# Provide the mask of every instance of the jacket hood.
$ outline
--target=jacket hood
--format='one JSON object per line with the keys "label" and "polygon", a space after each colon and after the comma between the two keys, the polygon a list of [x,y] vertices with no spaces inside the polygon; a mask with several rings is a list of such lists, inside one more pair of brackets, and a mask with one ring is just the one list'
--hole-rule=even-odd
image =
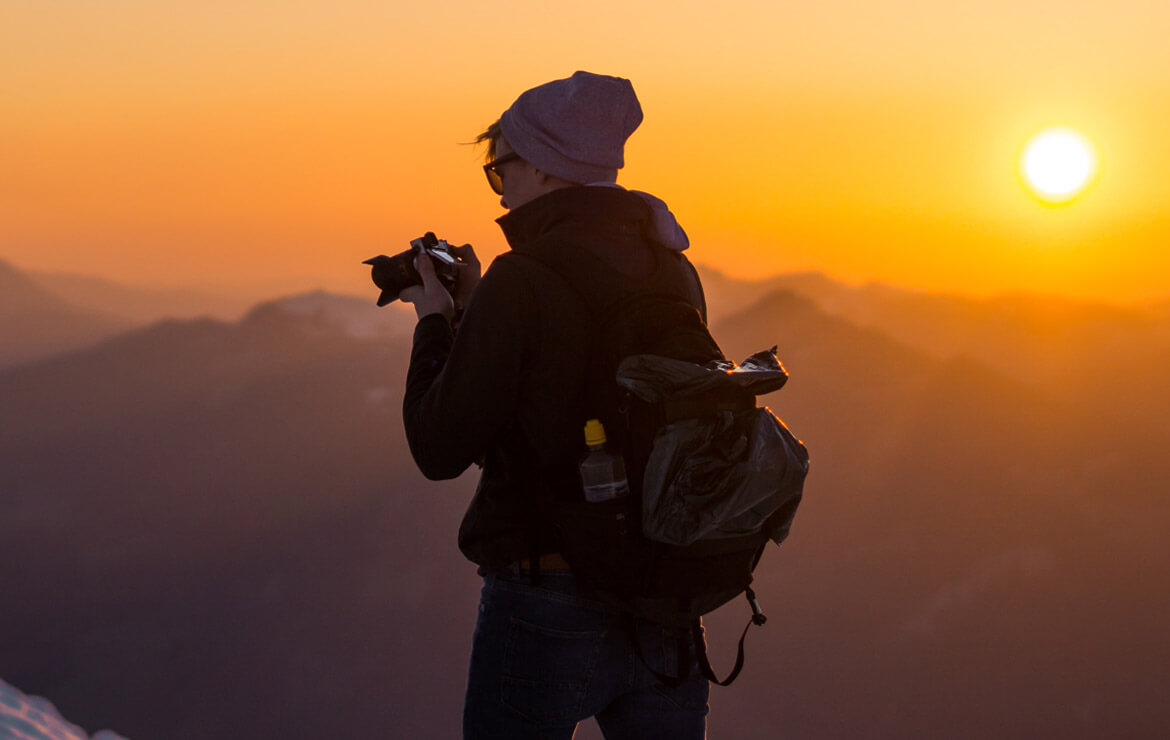
{"label": "jacket hood", "polygon": [[521,247],[563,221],[585,220],[593,227],[608,227],[624,235],[639,233],[651,241],[673,251],[683,251],[689,247],[689,238],[665,202],[653,195],[640,191],[629,191],[613,183],[602,182],[559,189],[539,197],[513,210],[497,219],[510,245],[514,248]]}

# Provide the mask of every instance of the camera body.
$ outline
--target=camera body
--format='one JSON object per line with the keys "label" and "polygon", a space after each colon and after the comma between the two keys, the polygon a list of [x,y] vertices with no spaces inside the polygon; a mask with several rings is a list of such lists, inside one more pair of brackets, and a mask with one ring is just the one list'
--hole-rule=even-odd
{"label": "camera body", "polygon": [[380,255],[362,262],[372,266],[371,277],[376,286],[382,290],[377,302],[379,308],[397,299],[402,290],[412,285],[422,285],[422,279],[414,265],[415,257],[421,253],[429,255],[433,260],[437,277],[449,292],[456,283],[459,260],[451,252],[447,241],[438,239],[433,232],[429,232],[410,242],[411,248],[393,256]]}

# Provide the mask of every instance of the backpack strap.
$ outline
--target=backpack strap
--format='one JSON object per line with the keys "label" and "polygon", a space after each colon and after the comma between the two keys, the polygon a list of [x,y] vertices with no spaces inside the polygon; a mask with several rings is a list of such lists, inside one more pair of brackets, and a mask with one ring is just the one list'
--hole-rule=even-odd
{"label": "backpack strap", "polygon": [[[705,306],[694,307],[695,296],[702,303],[702,289],[693,266],[676,253],[656,247],[654,271],[644,278],[634,278],[623,274],[581,245],[566,244],[559,247],[510,252],[506,257],[538,265],[556,275],[585,308],[590,317],[588,357],[593,364],[590,376],[596,381],[603,376],[611,382],[607,385],[590,384],[588,390],[590,407],[598,409],[625,403],[611,395],[616,387],[611,374],[617,369],[608,365],[621,360],[604,351],[609,336],[617,335],[634,341],[618,343],[647,348],[640,351],[664,352],[650,348],[665,337],[657,330],[669,325],[678,329],[669,342],[671,356],[701,363],[725,357],[708,331],[703,315]],[[670,415],[682,417],[711,412],[705,405],[698,409],[662,409]],[[612,419],[601,418],[610,432]],[[749,403],[736,405],[755,406],[753,396]]]}
{"label": "backpack strap", "polygon": [[744,591],[753,613],[751,618],[745,627],[738,644],[738,653],[736,662],[732,670],[725,680],[720,680],[715,673],[708,658],[700,620],[695,620],[692,624],[692,631],[693,641],[696,647],[697,657],[703,675],[717,685],[725,687],[730,685],[739,675],[743,667],[745,659],[745,640],[748,631],[753,624],[762,626],[768,620],[763,613],[753,590],[749,587]]}
{"label": "backpack strap", "polygon": [[[555,274],[585,308],[590,317],[588,324],[588,350],[585,357],[593,357],[604,333],[605,322],[601,313],[608,302],[621,296],[620,290],[615,290],[612,282],[600,280],[595,281],[597,290],[605,292],[601,296],[582,288],[578,281],[571,277],[570,272],[575,268],[579,272],[583,269],[596,269],[596,265],[586,263],[582,264],[584,258],[590,256],[577,254],[568,256],[575,264],[566,266],[558,263],[536,250],[522,252],[512,251],[506,255],[511,258],[519,258],[520,262],[538,265],[546,271]],[[579,252],[579,249],[568,247],[564,251]],[[596,402],[596,398],[590,398],[591,406]]]}

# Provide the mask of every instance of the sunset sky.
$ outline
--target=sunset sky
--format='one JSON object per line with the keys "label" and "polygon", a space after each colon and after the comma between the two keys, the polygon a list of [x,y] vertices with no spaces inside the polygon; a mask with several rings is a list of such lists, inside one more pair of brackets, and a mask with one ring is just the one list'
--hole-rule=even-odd
{"label": "sunset sky", "polygon": [[[365,257],[398,251],[427,229],[491,256],[505,248],[494,219],[503,212],[480,172],[481,151],[465,145],[528,87],[583,69],[632,79],[646,119],[630,140],[619,183],[664,197],[692,237],[691,258],[742,278],[814,269],[835,277],[982,295],[1024,290],[1114,301],[1170,296],[1170,5],[1163,0],[951,2],[832,0],[819,3],[729,2],[467,2],[204,0],[1,0],[0,5],[0,258],[27,269],[74,270],[127,281],[366,291]],[[1028,191],[1017,170],[1023,146],[1034,133],[1053,124],[1083,133],[1096,147],[1101,169],[1084,194],[1062,206],[1047,205]]]}

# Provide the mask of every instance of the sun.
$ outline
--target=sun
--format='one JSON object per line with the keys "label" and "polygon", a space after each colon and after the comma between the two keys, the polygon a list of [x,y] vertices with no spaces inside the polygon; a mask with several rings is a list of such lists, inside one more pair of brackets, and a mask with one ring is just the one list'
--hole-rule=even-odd
{"label": "sun", "polygon": [[1094,147],[1086,137],[1073,129],[1064,127],[1054,127],[1043,130],[1031,138],[1026,146],[1020,161],[1021,173],[1026,183],[1039,198],[1050,203],[1062,203],[1070,201],[1082,192],[1090,183],[1097,171],[1097,157]]}

